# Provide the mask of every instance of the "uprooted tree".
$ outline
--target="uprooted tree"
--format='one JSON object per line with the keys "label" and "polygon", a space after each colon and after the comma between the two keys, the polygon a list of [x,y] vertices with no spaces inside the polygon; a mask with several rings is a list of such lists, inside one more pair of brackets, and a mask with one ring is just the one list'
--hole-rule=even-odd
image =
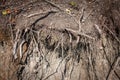
{"label": "uprooted tree", "polygon": [[[34,2],[29,2],[25,5],[18,7],[23,9],[18,14],[14,14],[16,20],[14,24],[9,24],[11,35],[10,36],[11,45],[5,44],[9,42],[1,39],[1,40],[5,50],[5,54],[1,53],[6,58],[1,58],[1,60],[6,59],[4,65],[5,69],[3,69],[4,72],[0,74],[0,78],[3,80],[119,80],[120,78],[120,20],[120,0],[114,0],[113,1],[107,0],[75,0],[71,3],[69,0],[63,1],[51,0],[34,0]],[[10,45],[11,47],[9,50]]]}

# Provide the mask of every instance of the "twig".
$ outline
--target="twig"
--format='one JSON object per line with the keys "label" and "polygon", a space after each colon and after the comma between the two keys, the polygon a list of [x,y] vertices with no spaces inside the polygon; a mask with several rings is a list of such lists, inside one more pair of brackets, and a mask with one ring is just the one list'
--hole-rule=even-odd
{"label": "twig", "polygon": [[71,76],[74,69],[74,61],[72,64],[72,69],[70,70],[70,74],[69,75],[71,80]]}
{"label": "twig", "polygon": [[63,40],[63,33],[61,37],[62,38],[61,42],[62,54],[62,59],[64,56],[64,50],[63,45],[64,47]]}
{"label": "twig", "polygon": [[51,14],[52,13],[56,13],[56,11],[50,11],[48,12],[43,16],[34,21],[34,22],[29,26],[34,27],[37,22],[45,18]]}
{"label": "twig", "polygon": [[102,31],[96,23],[94,26],[100,35],[101,35]]}
{"label": "twig", "polygon": [[[77,24],[78,24],[79,28],[79,30],[77,31],[81,32],[82,21],[84,16],[84,13],[85,9],[83,8],[81,12],[81,14],[79,20],[77,21],[75,17],[74,19]],[[76,43],[78,43],[80,39],[80,36],[77,36],[77,40]]]}
{"label": "twig", "polygon": [[120,41],[116,35],[105,25],[104,26],[113,36],[120,44]]}
{"label": "twig", "polygon": [[72,36],[69,32],[70,42],[71,44],[72,42]]}
{"label": "twig", "polygon": [[84,13],[85,9],[83,8],[81,12],[80,18],[79,22],[82,23],[84,15]]}
{"label": "twig", "polygon": [[[11,33],[12,44],[13,44],[14,38],[14,36],[12,35],[14,35],[13,32],[12,26],[11,23],[9,25]],[[12,16],[11,15],[11,13],[9,18],[11,21]]]}
{"label": "twig", "polygon": [[116,71],[114,69],[120,58],[118,53],[118,55],[114,60],[112,64],[111,63],[107,56],[104,45],[103,46],[103,50],[105,54],[107,60],[110,66],[110,68],[106,77],[106,80],[108,80],[111,73],[113,70],[116,74]]}
{"label": "twig", "polygon": [[57,13],[59,11],[49,11],[42,13],[40,12],[34,13],[27,16],[27,18],[29,18],[40,15],[41,14],[45,14],[51,12],[56,12]]}
{"label": "twig", "polygon": [[62,59],[59,63],[55,71],[43,79],[44,80],[48,79],[48,78],[56,73],[57,73],[58,69],[60,66],[60,65],[64,59]]}
{"label": "twig", "polygon": [[117,71],[114,71],[115,74],[118,78],[120,80],[120,76],[115,72]]}
{"label": "twig", "polygon": [[[114,61],[110,67],[108,74],[106,78],[106,80],[108,80],[111,73],[113,71],[116,73],[115,69],[114,71],[116,65],[120,59],[120,57],[118,56],[117,56]],[[118,76],[118,78],[119,78],[119,77]]]}
{"label": "twig", "polygon": [[82,19],[82,22],[85,22],[86,18],[87,20],[88,18],[91,14],[93,11],[92,9],[87,16],[87,17]]}
{"label": "twig", "polygon": [[48,3],[54,7],[55,7],[61,11],[65,11],[63,10],[59,7],[59,6],[52,2],[47,0],[43,0]]}
{"label": "twig", "polygon": [[55,47],[53,52],[56,52],[56,50],[59,46],[60,44],[59,40],[58,43],[56,47]]}
{"label": "twig", "polygon": [[81,32],[70,29],[66,28],[66,30],[77,34],[82,36],[86,36],[85,37],[95,40],[93,39],[96,39],[86,34],[82,33]]}

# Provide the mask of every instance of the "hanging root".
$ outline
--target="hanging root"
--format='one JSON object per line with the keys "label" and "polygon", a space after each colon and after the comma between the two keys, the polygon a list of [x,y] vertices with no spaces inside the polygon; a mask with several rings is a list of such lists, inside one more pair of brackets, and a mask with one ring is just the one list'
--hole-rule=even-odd
{"label": "hanging root", "polygon": [[20,60],[22,58],[23,50],[23,45],[25,42],[25,40],[23,40],[20,45]]}
{"label": "hanging root", "polygon": [[16,52],[17,54],[18,44],[18,40],[19,42],[18,37],[20,33],[20,30],[18,29],[16,33],[14,42],[15,42],[13,46],[13,58],[16,59],[17,59],[17,55]]}
{"label": "hanging root", "polygon": [[26,40],[26,35],[28,31],[28,29],[22,30],[20,32],[19,28],[16,33],[14,42],[15,42],[13,46],[13,59],[15,59],[15,61],[18,57],[19,54],[19,59],[21,59],[25,50],[24,50],[23,46],[24,48],[24,43],[25,45],[27,38]]}
{"label": "hanging root", "polygon": [[66,28],[66,30],[72,32],[70,33],[75,33],[75,34],[83,36],[93,40],[94,40],[96,39],[86,34],[82,33],[81,32],[70,29]]}
{"label": "hanging root", "polygon": [[17,59],[17,53],[16,55],[17,52],[18,44],[17,40],[14,44],[13,49],[13,58],[16,59]]}

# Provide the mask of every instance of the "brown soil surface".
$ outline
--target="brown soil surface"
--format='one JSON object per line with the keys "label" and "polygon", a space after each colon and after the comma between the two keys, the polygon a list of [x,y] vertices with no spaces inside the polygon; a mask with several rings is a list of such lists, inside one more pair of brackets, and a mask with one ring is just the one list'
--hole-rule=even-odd
{"label": "brown soil surface", "polygon": [[[42,0],[0,0],[0,31],[0,80],[119,80],[120,78],[120,7],[119,9],[120,4],[119,0],[74,0]],[[10,13],[5,15],[2,14],[3,11],[9,9],[10,9]],[[21,54],[19,54],[22,53],[22,57]]]}

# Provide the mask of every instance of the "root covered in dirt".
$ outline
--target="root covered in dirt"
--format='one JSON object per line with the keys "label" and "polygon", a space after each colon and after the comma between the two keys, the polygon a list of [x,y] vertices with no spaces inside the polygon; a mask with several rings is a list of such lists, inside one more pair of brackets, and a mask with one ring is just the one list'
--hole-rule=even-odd
{"label": "root covered in dirt", "polygon": [[[116,1],[102,0],[103,1],[95,0],[89,0],[81,1],[75,0],[75,2],[70,2],[69,0],[58,2],[60,1],[52,0],[50,1],[46,0],[43,0],[29,4],[18,14],[15,17],[16,20],[13,28],[11,28],[12,49],[11,53],[13,61],[11,63],[17,66],[16,69],[15,73],[12,75],[16,76],[17,75],[18,80],[74,80],[111,80],[115,80],[120,79],[119,72],[120,72],[119,68],[120,68],[119,64],[120,60],[120,33],[119,35],[120,29],[120,22],[119,24],[120,17],[119,12],[120,14],[120,10],[118,6],[117,0]],[[77,5],[75,6],[71,5],[70,3],[73,3]],[[112,6],[116,4],[116,7]],[[82,4],[78,4],[76,3],[81,3]]]}

